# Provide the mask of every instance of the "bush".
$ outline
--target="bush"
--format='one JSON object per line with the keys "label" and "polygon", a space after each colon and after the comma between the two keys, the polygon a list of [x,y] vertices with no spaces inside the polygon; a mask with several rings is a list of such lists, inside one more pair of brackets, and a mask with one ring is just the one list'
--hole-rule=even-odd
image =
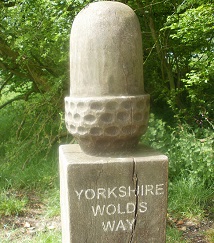
{"label": "bush", "polygon": [[151,114],[149,126],[148,130],[145,136],[143,137],[142,142],[151,146],[161,151],[166,154],[169,158],[169,178],[171,182],[176,181],[180,179],[187,178],[190,180],[200,184],[201,183],[208,187],[213,186],[214,175],[213,158],[213,136],[211,136],[211,130],[202,128],[194,131],[187,125],[179,125],[172,127],[162,120],[155,117],[154,114]]}
{"label": "bush", "polygon": [[3,187],[29,188],[38,186],[44,188],[53,184],[56,178],[56,172],[58,169],[58,146],[61,141],[65,141],[68,137],[66,131],[62,114],[58,112],[59,107],[63,105],[62,94],[58,92],[58,85],[55,90],[52,90],[44,96],[41,94],[36,94],[27,101],[17,101],[7,106],[0,110],[0,157],[1,161],[0,168],[0,188]]}

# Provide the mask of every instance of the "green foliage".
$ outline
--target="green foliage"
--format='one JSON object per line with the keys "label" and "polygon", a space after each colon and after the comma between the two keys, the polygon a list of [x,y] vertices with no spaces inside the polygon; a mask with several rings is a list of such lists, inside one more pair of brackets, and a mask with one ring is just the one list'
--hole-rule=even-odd
{"label": "green foliage", "polygon": [[210,122],[204,122],[204,127],[209,127],[213,129],[213,91],[212,87],[213,79],[213,30],[214,22],[212,1],[206,0],[171,1],[171,0],[164,1],[164,5],[161,1],[133,1],[131,0],[127,2],[135,11],[139,18],[141,24],[144,52],[144,65],[145,87],[147,92],[151,94],[152,104],[156,110],[162,108],[162,112],[170,112],[174,116],[178,117],[192,126],[199,126],[206,113],[206,119]]}
{"label": "green foliage", "polygon": [[169,159],[169,204],[168,202],[169,212],[171,213],[176,217],[195,217],[202,218],[209,204],[212,203],[214,196],[213,190],[214,190],[213,184],[214,178],[213,153],[213,137],[211,131],[208,129],[199,129],[194,131],[187,125],[172,127],[162,120],[151,114],[150,119],[149,128],[142,141],[147,144],[161,151],[167,155]]}
{"label": "green foliage", "polygon": [[5,216],[18,215],[22,213],[23,213],[28,202],[27,198],[25,197],[20,197],[20,198],[14,193],[10,191],[3,191],[0,195],[0,216]]}
{"label": "green foliage", "polygon": [[[171,137],[172,145],[168,150],[168,155],[172,161],[171,168],[171,177],[176,175],[180,175],[186,178],[190,177],[196,182],[205,182],[206,184],[211,186],[212,184],[214,172],[213,163],[213,137],[209,137],[207,135],[205,139],[198,139],[193,131],[188,133],[187,128],[181,128],[184,130],[179,131],[175,131],[178,133],[172,133]],[[211,135],[211,131],[206,131],[206,133]]]}
{"label": "green foliage", "polygon": [[60,188],[56,187],[55,188],[47,192],[47,194],[45,196],[45,203],[47,200],[46,207],[47,205],[47,209],[46,216],[48,217],[52,217],[60,215],[60,194],[59,189]]}
{"label": "green foliage", "polygon": [[[59,215],[58,164],[58,157],[57,152],[58,146],[62,141],[67,143],[72,139],[67,134],[64,123],[63,115],[64,105],[63,99],[68,89],[68,71],[69,35],[72,22],[76,14],[91,1],[42,0],[6,1],[0,1],[0,161],[0,188],[2,192],[0,196],[0,214],[8,215],[21,214],[27,203],[26,197],[20,197],[10,191],[25,189],[26,191],[35,189],[40,193],[47,193],[49,200],[44,197],[48,209],[47,216]],[[142,141],[168,155],[169,159],[169,212],[178,216],[201,217],[212,200],[212,194],[214,177],[213,154],[213,81],[214,73],[213,30],[214,22],[213,7],[211,0],[166,1],[162,2],[158,0],[150,1],[128,0],[127,4],[132,7],[138,16],[141,24],[144,52],[144,71],[146,92],[150,93],[152,109],[156,115],[151,114],[149,129]],[[38,233],[35,240],[30,239],[22,242],[61,242],[60,232],[46,233]],[[167,242],[182,242],[179,232],[172,228],[168,228]]]}
{"label": "green foliage", "polygon": [[181,239],[182,235],[182,233],[176,229],[171,227],[167,227],[167,231],[166,234],[167,238],[166,239],[166,243],[186,243],[189,241],[183,240]]}
{"label": "green foliage", "polygon": [[36,235],[36,236],[33,240],[29,241],[26,241],[26,243],[28,242],[37,243],[61,243],[61,232],[57,231],[58,232],[55,231],[51,232],[42,232]]}
{"label": "green foliage", "polygon": [[167,23],[173,22],[169,27],[172,31],[170,35],[171,39],[178,39],[180,42],[193,48],[196,47],[202,51],[206,52],[204,46],[210,46],[210,42],[213,36],[213,31],[214,27],[213,25],[214,17],[211,13],[213,12],[213,7],[211,3],[203,4],[197,7],[188,9],[183,13],[179,13],[179,12],[175,15],[168,17]]}
{"label": "green foliage", "polygon": [[25,153],[20,156],[14,157],[11,161],[6,161],[7,157],[5,159],[2,163],[0,167],[1,167],[0,188],[15,188],[17,191],[23,188],[26,190],[33,190],[37,188],[37,190],[42,191],[46,190],[48,188],[50,189],[57,186],[58,178],[58,173],[55,172],[58,170],[58,164],[57,147],[52,148],[56,151],[50,155],[46,156],[42,153],[38,154],[38,152],[35,157],[29,160],[29,153],[31,154],[33,149],[26,147],[25,149]]}
{"label": "green foliage", "polygon": [[[12,105],[0,110],[0,133],[1,137],[0,146],[0,155],[1,161],[0,168],[0,187],[5,185],[28,188],[35,187],[38,185],[41,187],[53,186],[53,182],[57,178],[56,172],[58,164],[57,159],[58,157],[57,152],[58,144],[62,141],[67,139],[67,133],[62,116],[56,107],[61,105],[62,94],[58,93],[56,98],[57,87],[56,91],[54,89],[45,96],[39,94],[32,96],[28,102],[24,101],[15,101]],[[42,171],[38,169],[42,167]]]}
{"label": "green foliage", "polygon": [[[177,66],[174,65],[173,69],[180,72],[181,83],[177,93],[181,97],[185,97],[182,108],[180,112],[182,116],[185,116],[186,120],[193,122],[199,118],[202,114],[206,116],[209,121],[205,126],[213,128],[211,121],[214,114],[213,107],[213,98],[212,100],[213,92],[212,88],[214,69],[213,41],[214,19],[213,13],[214,9],[212,4],[204,1],[201,5],[195,2],[194,7],[183,9],[183,11],[179,10],[176,14],[169,16],[166,23],[166,27],[162,28],[162,31],[169,30],[170,41],[173,46],[172,55],[177,57]],[[170,104],[175,110],[176,104],[171,101]]]}
{"label": "green foliage", "polygon": [[[50,90],[55,83],[60,82],[66,85],[68,77],[68,52],[69,36],[71,24],[75,16],[80,9],[86,5],[87,1],[81,4],[77,1],[73,1],[72,4],[64,0],[40,0],[36,1],[28,0],[14,2],[13,6],[9,7],[5,4],[2,4],[0,14],[0,49],[1,55],[0,64],[0,74],[2,77],[1,83],[5,85],[4,80],[10,85],[10,90],[17,92],[17,89],[21,89],[22,93],[27,93],[22,90],[33,92],[46,92]],[[27,83],[28,88],[25,87]]]}
{"label": "green foliage", "polygon": [[[212,86],[213,78],[213,6],[210,0],[167,1],[161,2],[157,0],[153,1],[143,1],[129,0],[124,2],[131,6],[138,16],[141,24],[145,59],[144,70],[146,90],[152,95],[152,102],[155,107],[162,105],[169,110],[192,125],[204,118],[201,116],[206,114],[206,118],[209,122],[203,123],[207,127],[212,126],[213,112]],[[27,100],[35,93],[45,93],[50,91],[55,84],[60,83],[59,92],[68,88],[68,47],[71,24],[76,14],[91,1],[49,1],[41,0],[37,1],[25,0],[26,1],[1,2],[0,23],[0,50],[1,54],[0,65],[0,92],[5,94],[7,88],[17,94],[15,98]]]}
{"label": "green foliage", "polygon": [[[22,235],[21,239],[13,239],[12,243],[21,243],[19,242],[26,243],[60,243],[62,242],[61,237],[61,233],[60,231],[52,230],[53,231],[43,232],[37,232],[33,237],[31,236],[26,235],[24,236]],[[1,243],[9,243],[12,241],[10,240],[2,240]]]}
{"label": "green foliage", "polygon": [[[60,139],[59,134],[62,134],[64,128],[61,124],[62,120],[60,114],[51,106],[47,96],[42,102],[38,102],[38,98],[34,99],[30,102],[22,102],[14,103],[12,107],[0,111],[0,121],[1,119],[0,128],[1,141],[0,148],[0,156],[1,160],[0,169],[0,188],[7,188],[14,187],[18,189],[23,188],[27,189],[39,187],[44,189],[55,186],[55,181],[57,177],[56,171],[58,167],[57,143]],[[40,109],[41,105],[46,102],[45,109]],[[31,108],[33,105],[34,109]]]}
{"label": "green foliage", "polygon": [[206,188],[205,184],[194,182],[196,181],[191,180],[191,176],[190,178],[185,178],[175,181],[169,185],[169,194],[168,199],[169,197],[168,206],[168,212],[175,217],[180,218],[178,217],[187,218],[193,218],[202,219],[205,215],[205,211],[210,200],[211,202],[214,196],[213,189],[209,188]]}
{"label": "green foliage", "polygon": [[170,127],[167,123],[160,119],[158,119],[151,113],[149,126],[148,131],[144,137],[143,142],[148,144],[155,148],[160,150],[164,152],[169,158],[169,179],[173,181],[180,178],[189,178],[195,182],[204,184],[208,186],[213,186],[214,175],[213,158],[213,136],[211,130],[209,129],[200,128],[194,132],[189,126],[185,125],[180,125],[176,127]]}
{"label": "green foliage", "polygon": [[206,234],[206,239],[207,237],[208,242],[214,242],[214,229],[212,229],[208,230],[205,234]]}

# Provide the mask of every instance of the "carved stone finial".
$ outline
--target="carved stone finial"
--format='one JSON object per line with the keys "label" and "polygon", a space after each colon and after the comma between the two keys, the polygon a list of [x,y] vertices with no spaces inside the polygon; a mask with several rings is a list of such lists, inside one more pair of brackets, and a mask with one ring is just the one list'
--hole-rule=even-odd
{"label": "carved stone finial", "polygon": [[118,2],[103,1],[90,4],[79,13],[73,22],[70,39],[70,97],[65,97],[65,111],[66,115],[65,120],[68,131],[76,138],[85,153],[98,155],[115,152],[134,148],[137,144],[141,135],[145,133],[147,127],[149,115],[149,94],[144,94],[143,73],[143,61],[141,32],[139,22],[133,10],[126,5]]}

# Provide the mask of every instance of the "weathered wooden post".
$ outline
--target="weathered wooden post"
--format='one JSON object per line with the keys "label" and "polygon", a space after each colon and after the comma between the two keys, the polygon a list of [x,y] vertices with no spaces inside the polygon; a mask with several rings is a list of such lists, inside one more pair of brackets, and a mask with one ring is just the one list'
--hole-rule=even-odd
{"label": "weathered wooden post", "polygon": [[149,95],[144,93],[143,78],[143,66],[141,32],[138,20],[133,10],[124,4],[117,2],[104,1],[90,4],[77,15],[72,26],[70,42],[70,79],[71,83],[70,96],[65,98],[66,125],[68,130],[78,141],[79,145],[66,145],[60,146],[60,178],[62,229],[63,243],[130,243],[134,242],[141,243],[164,243],[166,223],[168,161],[167,157],[150,148],[138,144],[141,135],[145,133],[147,127],[149,115]]}

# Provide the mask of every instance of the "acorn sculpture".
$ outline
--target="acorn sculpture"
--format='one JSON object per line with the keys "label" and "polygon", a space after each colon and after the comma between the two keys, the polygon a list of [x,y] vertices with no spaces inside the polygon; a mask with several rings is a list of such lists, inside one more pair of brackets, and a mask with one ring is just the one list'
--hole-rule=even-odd
{"label": "acorn sculpture", "polygon": [[90,4],[77,15],[72,26],[70,38],[70,97],[65,97],[65,116],[66,126],[68,130],[77,140],[82,150],[87,154],[98,155],[110,154],[116,152],[129,150],[137,146],[140,137],[146,132],[149,115],[149,95],[144,93],[143,72],[143,62],[142,43],[140,25],[137,16],[131,8],[124,4],[117,2],[104,1]]}

